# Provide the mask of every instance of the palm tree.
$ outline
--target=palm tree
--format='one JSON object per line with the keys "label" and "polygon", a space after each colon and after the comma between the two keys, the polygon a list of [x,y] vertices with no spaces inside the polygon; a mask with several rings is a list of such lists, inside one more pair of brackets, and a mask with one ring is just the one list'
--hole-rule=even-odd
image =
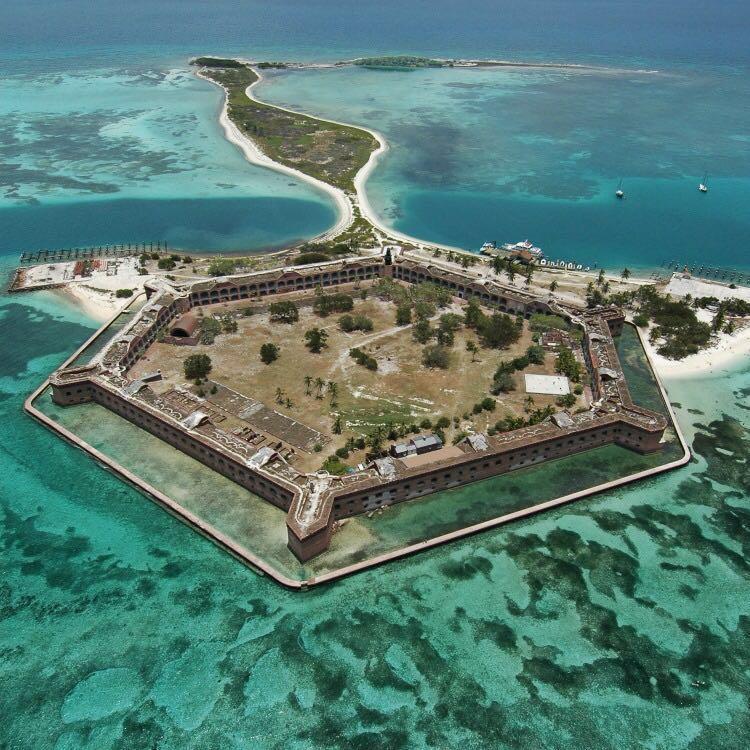
{"label": "palm tree", "polygon": [[550,283],[549,288],[550,292],[554,292],[557,289],[558,285],[557,281],[553,279],[554,280]]}
{"label": "palm tree", "polygon": [[513,283],[516,273],[515,269],[512,263],[510,263],[506,269],[506,271],[508,278],[511,283]]}
{"label": "palm tree", "polygon": [[623,280],[627,280],[631,276],[631,272],[628,268],[624,268],[621,273],[621,278],[622,276]]}
{"label": "palm tree", "polygon": [[333,427],[333,433],[336,434],[341,434],[342,430],[341,416],[337,414]]}
{"label": "palm tree", "polygon": [[597,285],[601,286],[604,282],[605,278],[605,272],[603,268],[599,271],[597,282]]}
{"label": "palm tree", "polygon": [[610,286],[610,282],[606,280],[602,286],[602,290],[605,294],[609,292]]}
{"label": "palm tree", "polygon": [[535,402],[534,398],[530,395],[528,395],[525,400],[524,412],[528,413],[530,412],[535,403]]}
{"label": "palm tree", "polygon": [[322,398],[323,390],[325,386],[325,382],[322,378],[318,377],[315,380],[315,386],[318,392],[316,398]]}
{"label": "palm tree", "polygon": [[305,391],[306,389],[306,395],[311,395],[311,387],[313,382],[313,378],[309,375],[304,376]]}
{"label": "palm tree", "polygon": [[284,391],[279,387],[277,387],[275,397],[276,403],[281,404],[283,403],[284,399]]}
{"label": "palm tree", "polygon": [[333,381],[329,381],[327,385],[328,392],[331,398],[331,404],[335,403],[337,395],[338,389],[337,384]]}
{"label": "palm tree", "polygon": [[475,341],[470,340],[466,342],[466,350],[471,353],[472,357],[471,361],[474,362],[476,361],[476,355],[478,351],[478,347]]}

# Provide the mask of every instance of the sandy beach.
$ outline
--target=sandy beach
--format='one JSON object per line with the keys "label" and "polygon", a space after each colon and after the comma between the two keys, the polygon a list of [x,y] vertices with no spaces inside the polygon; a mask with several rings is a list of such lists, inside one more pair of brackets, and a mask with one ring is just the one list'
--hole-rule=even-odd
{"label": "sandy beach", "polygon": [[[272,169],[298,178],[324,191],[334,199],[339,217],[338,223],[315,239],[322,240],[332,239],[349,227],[354,219],[353,207],[357,207],[361,215],[389,239],[412,244],[422,247],[437,247],[447,250],[460,250],[460,248],[425,241],[407,234],[396,231],[386,225],[374,211],[368,199],[365,188],[366,182],[382,156],[388,149],[387,141],[382,134],[368,127],[313,115],[308,115],[319,121],[362,130],[373,136],[379,145],[371,154],[366,164],[359,170],[354,179],[355,195],[348,194],[340,189],[297,170],[279,163],[264,154],[257,144],[240,131],[228,116],[226,89],[225,98],[220,118],[220,123],[228,140],[238,146],[250,163]],[[252,101],[296,115],[303,114],[294,110],[264,101],[256,96],[253,90],[264,80],[262,72],[244,60],[258,77],[256,81],[246,88],[246,94]],[[197,70],[197,76],[215,85],[220,85]]]}
{"label": "sandy beach", "polygon": [[648,341],[648,332],[642,328],[644,346],[647,350],[653,366],[660,377],[666,380],[712,376],[737,365],[743,360],[747,361],[750,356],[750,325],[731,334],[719,333],[717,342],[709,348],[680,360],[671,360],[664,357],[657,352],[655,347]]}
{"label": "sandy beach", "polygon": [[[275,161],[262,152],[256,143],[242,133],[230,119],[228,113],[228,105],[226,88],[220,86],[225,94],[224,102],[219,120],[226,138],[240,149],[249,163],[292,176],[305,182],[328,194],[335,202],[338,215],[338,220],[335,225],[316,239],[331,239],[342,232],[352,224],[354,216],[352,202],[343,191],[331,185],[293,168],[286,166]],[[253,69],[259,79],[246,89],[247,96],[254,101],[261,104],[266,104],[255,97],[251,89],[261,81],[262,77],[258,71]],[[214,85],[220,85],[197,70],[196,75]]]}

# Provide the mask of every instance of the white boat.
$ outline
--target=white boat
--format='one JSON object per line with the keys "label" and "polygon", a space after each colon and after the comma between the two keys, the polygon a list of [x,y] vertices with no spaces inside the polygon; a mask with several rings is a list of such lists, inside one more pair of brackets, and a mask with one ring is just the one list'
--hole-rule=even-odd
{"label": "white boat", "polygon": [[619,181],[618,187],[615,193],[616,197],[616,198],[621,199],[624,197],[624,192],[622,189],[622,180]]}
{"label": "white boat", "polygon": [[703,193],[707,193],[708,192],[707,181],[707,176],[704,176],[704,177],[703,181],[699,184],[698,189],[699,191]]}

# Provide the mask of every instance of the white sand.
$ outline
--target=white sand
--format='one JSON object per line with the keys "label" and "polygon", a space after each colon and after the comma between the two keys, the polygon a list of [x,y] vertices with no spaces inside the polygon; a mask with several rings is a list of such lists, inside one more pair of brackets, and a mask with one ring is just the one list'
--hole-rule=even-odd
{"label": "white sand", "polygon": [[66,286],[51,290],[56,294],[73,303],[78,309],[82,309],[88,316],[97,321],[104,322],[113,316],[115,312],[130,300],[117,299],[111,293],[89,287],[80,283],[71,283]]}
{"label": "white sand", "polygon": [[[237,128],[228,116],[226,90],[224,104],[220,117],[220,122],[228,140],[238,146],[249,162],[287,174],[294,176],[325,191],[334,199],[339,215],[339,219],[335,226],[318,236],[319,240],[333,239],[351,225],[354,219],[353,208],[357,207],[362,217],[366,219],[389,240],[408,243],[423,247],[437,247],[448,250],[460,250],[460,248],[429,242],[392,229],[383,222],[373,209],[368,199],[365,189],[366,182],[381,157],[388,149],[387,140],[378,132],[365,126],[309,115],[258,99],[253,90],[263,81],[262,73],[248,62],[258,79],[246,89],[247,96],[253,101],[295,115],[309,116],[319,121],[362,130],[372,135],[378,143],[378,148],[372,152],[367,162],[358,172],[353,180],[356,194],[351,194],[300,171],[286,166],[275,161],[262,152],[259,146]],[[198,70],[197,75],[203,79],[218,85]]]}
{"label": "white sand", "polygon": [[[221,86],[225,93],[225,98],[220,117],[220,123],[228,140],[239,148],[248,162],[292,176],[314,186],[331,196],[335,202],[338,214],[338,219],[336,224],[317,239],[331,239],[342,232],[352,224],[354,218],[352,200],[342,190],[298,170],[276,162],[265,154],[256,143],[242,133],[228,116],[227,93],[225,87]],[[259,103],[266,104],[255,97],[251,89],[261,83],[262,77],[258,71],[253,69],[259,79],[247,88],[246,93],[250,99]],[[197,70],[197,76],[215,85],[220,85]]]}
{"label": "white sand", "polygon": [[723,333],[718,335],[716,343],[709,348],[680,360],[670,360],[657,353],[656,349],[648,340],[648,332],[642,328],[644,345],[647,350],[653,366],[661,378],[667,380],[710,376],[734,366],[744,359],[746,361],[750,354],[750,325],[729,334]]}

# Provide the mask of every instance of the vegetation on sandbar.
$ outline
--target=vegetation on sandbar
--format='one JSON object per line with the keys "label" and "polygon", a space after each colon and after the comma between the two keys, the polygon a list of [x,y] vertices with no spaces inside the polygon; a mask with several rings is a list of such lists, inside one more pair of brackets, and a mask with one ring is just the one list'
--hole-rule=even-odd
{"label": "vegetation on sandbar", "polygon": [[335,124],[304,115],[288,112],[273,106],[255,102],[246,95],[246,88],[258,80],[257,74],[246,64],[228,65],[226,60],[199,57],[194,63],[203,65],[202,73],[228,91],[228,113],[230,118],[244,134],[258,144],[262,151],[273,160],[346,191],[354,191],[353,180],[358,171],[366,164],[372,152],[379,147],[377,141],[369,132],[353,127]]}
{"label": "vegetation on sandbar", "polygon": [[423,57],[403,55],[401,56],[388,56],[359,58],[351,62],[355,65],[370,68],[389,69],[395,70],[400,69],[434,68],[450,66],[449,62]]}

